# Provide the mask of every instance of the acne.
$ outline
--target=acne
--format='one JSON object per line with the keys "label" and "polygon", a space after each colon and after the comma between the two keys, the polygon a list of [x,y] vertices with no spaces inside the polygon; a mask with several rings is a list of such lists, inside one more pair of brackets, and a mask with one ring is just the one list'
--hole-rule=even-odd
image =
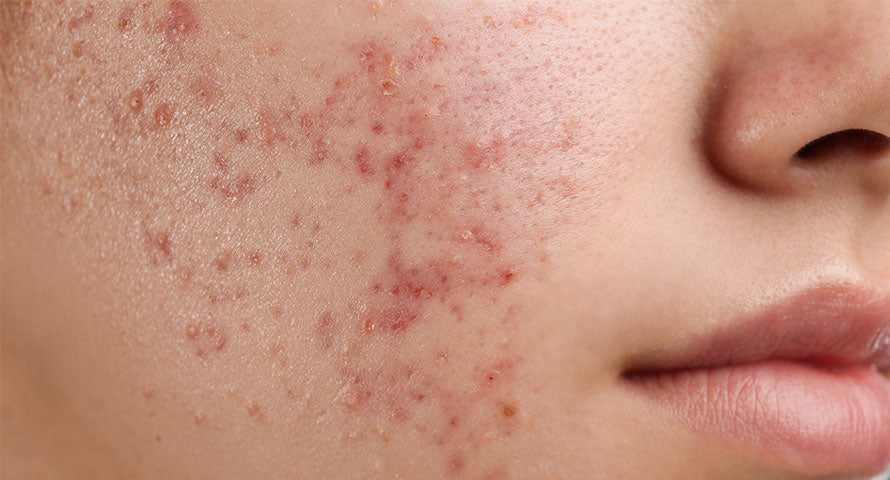
{"label": "acne", "polygon": [[155,108],[153,115],[155,129],[160,129],[168,126],[173,119],[174,113],[172,108],[169,103],[165,102]]}
{"label": "acne", "polygon": [[78,14],[69,20],[68,25],[68,30],[73,32],[83,26],[92,22],[94,18],[95,9],[94,5],[90,4],[85,8],[81,10]]}
{"label": "acne", "polygon": [[188,324],[185,329],[185,336],[192,348],[196,356],[203,360],[206,360],[212,357],[223,353],[227,347],[228,341],[228,335],[225,330],[218,325],[216,321],[212,321],[197,322]]}
{"label": "acne", "polygon": [[178,42],[194,34],[199,26],[198,17],[194,7],[191,2],[183,0],[173,0],[169,5],[167,14],[163,21],[162,29],[168,40],[172,43]]}

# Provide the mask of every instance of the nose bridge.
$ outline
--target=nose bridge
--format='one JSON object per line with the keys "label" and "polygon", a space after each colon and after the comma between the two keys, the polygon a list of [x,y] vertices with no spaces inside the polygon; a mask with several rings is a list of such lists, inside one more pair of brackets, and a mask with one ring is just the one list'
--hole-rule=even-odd
{"label": "nose bridge", "polygon": [[[722,60],[722,67],[716,75],[711,107],[706,126],[706,142],[711,163],[718,171],[738,185],[765,191],[788,192],[817,185],[800,179],[797,160],[800,149],[824,137],[846,131],[865,131],[890,138],[890,22],[890,4],[842,3],[836,5],[838,18],[845,16],[862,17],[864,21],[783,19],[784,28],[759,28],[756,16],[745,17],[749,23],[738,26],[735,41]],[[869,169],[865,176],[886,176],[888,170],[878,164],[890,161],[885,149],[879,152],[852,152],[853,157],[860,157],[861,161],[844,160],[851,170]],[[860,8],[876,8],[868,18]],[[843,136],[833,135],[830,141],[845,141]],[[876,183],[890,185],[890,178]]]}

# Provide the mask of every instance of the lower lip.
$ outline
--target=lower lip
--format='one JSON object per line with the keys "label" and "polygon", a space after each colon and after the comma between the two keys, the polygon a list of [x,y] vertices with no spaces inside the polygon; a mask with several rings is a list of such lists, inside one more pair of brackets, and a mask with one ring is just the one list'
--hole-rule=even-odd
{"label": "lower lip", "polygon": [[867,474],[880,472],[890,464],[890,388],[886,378],[868,367],[856,367],[828,370],[800,363],[784,361],[766,361],[744,365],[640,374],[628,377],[634,385],[664,405],[681,420],[696,431],[724,436],[729,440],[749,445],[809,473],[818,474],[834,473]]}

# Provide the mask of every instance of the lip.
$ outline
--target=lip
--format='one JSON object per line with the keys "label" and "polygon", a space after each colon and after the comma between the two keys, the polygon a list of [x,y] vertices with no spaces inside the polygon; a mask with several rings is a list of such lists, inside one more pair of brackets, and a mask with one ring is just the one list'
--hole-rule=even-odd
{"label": "lip", "polygon": [[890,383],[877,370],[890,368],[890,295],[866,287],[847,284],[820,285],[740,317],[728,327],[696,339],[683,348],[657,352],[632,364],[622,376],[631,389],[653,400],[692,429],[709,435],[714,434],[761,452],[782,463],[811,474],[874,474],[890,466]]}

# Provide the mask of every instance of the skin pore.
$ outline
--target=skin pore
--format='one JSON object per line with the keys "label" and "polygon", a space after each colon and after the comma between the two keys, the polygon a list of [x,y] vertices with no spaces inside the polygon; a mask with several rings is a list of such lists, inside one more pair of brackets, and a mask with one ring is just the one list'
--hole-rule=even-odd
{"label": "skin pore", "polygon": [[[79,478],[788,478],[865,472],[828,472],[690,432],[620,389],[620,373],[636,361],[818,278],[864,280],[890,288],[888,174],[831,161],[774,165],[818,137],[847,127],[886,132],[887,82],[888,5],[858,3],[841,22],[829,4],[789,4],[783,13],[766,15],[750,4],[665,4],[554,2],[214,2],[150,0],[129,2],[3,2],[2,174],[3,464],[12,477],[51,478],[60,470]],[[850,101],[857,120],[836,121],[834,103],[817,100],[823,90]],[[888,155],[839,146],[841,158]],[[799,117],[827,118],[822,132]],[[855,77],[834,70],[874,72]]]}

